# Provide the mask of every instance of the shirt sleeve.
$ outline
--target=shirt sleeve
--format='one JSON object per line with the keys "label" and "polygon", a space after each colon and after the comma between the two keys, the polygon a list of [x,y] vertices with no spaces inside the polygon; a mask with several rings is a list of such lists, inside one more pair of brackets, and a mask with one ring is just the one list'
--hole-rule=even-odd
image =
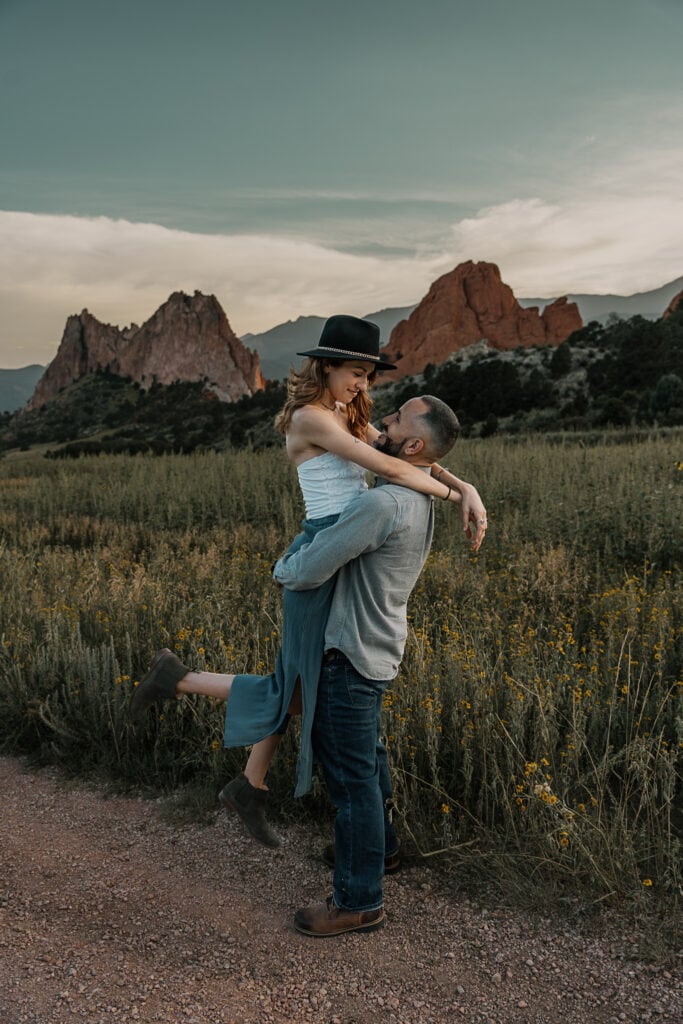
{"label": "shirt sleeve", "polygon": [[398,503],[386,488],[377,488],[360,495],[345,509],[337,523],[317,533],[312,541],[303,545],[294,553],[284,556],[277,561],[273,570],[273,578],[289,590],[304,590],[318,587],[332,576],[344,565],[363,554],[378,549],[396,528],[398,517]]}

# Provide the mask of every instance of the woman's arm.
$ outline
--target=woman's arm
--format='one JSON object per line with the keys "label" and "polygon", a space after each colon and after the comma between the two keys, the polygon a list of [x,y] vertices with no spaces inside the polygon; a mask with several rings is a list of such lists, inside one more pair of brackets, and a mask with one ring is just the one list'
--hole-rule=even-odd
{"label": "woman's arm", "polygon": [[462,495],[455,492],[450,484],[440,482],[416,466],[381,452],[358,438],[353,437],[324,412],[312,406],[305,406],[296,411],[293,426],[297,433],[297,438],[313,446],[333,453],[368,470],[392,483],[399,484],[425,494],[459,503]]}
{"label": "woman's arm", "polygon": [[487,515],[485,507],[475,487],[468,483],[460,480],[449,471],[435,462],[431,468],[432,476],[440,482],[445,483],[453,488],[460,495],[461,517],[464,532],[471,543],[475,551],[479,550],[485,535],[487,526]]}
{"label": "woman's arm", "polygon": [[[476,552],[480,547],[486,531],[487,517],[486,510],[476,488],[472,485],[456,477],[446,468],[434,463],[431,467],[431,475],[438,481],[451,487],[455,494],[455,501],[460,503],[461,518],[464,532]],[[380,436],[380,432],[370,424],[367,429],[368,440],[371,444]]]}

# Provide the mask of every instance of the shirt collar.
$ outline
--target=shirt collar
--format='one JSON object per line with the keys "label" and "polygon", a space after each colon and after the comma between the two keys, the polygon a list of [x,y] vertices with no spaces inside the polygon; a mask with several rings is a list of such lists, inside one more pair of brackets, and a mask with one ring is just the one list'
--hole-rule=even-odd
{"label": "shirt collar", "polygon": [[[376,476],[374,485],[375,487],[380,486],[386,485],[389,481],[379,476]],[[431,472],[431,466],[424,466],[418,465],[415,467],[428,474]]]}

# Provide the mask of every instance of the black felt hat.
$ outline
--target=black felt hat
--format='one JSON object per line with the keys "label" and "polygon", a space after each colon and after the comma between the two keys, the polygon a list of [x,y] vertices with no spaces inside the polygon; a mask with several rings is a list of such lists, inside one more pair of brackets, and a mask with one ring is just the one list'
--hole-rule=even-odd
{"label": "black felt hat", "polygon": [[368,321],[348,315],[336,315],[329,318],[324,325],[317,348],[296,353],[301,356],[347,360],[354,359],[376,363],[379,370],[396,368],[395,364],[388,362],[379,350],[380,329],[377,325]]}

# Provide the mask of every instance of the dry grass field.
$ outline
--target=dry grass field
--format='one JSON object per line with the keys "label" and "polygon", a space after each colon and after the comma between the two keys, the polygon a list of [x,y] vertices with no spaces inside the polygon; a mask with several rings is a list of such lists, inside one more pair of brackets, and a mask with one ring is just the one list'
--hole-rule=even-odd
{"label": "dry grass field", "polygon": [[[673,434],[631,441],[625,433],[588,444],[495,438],[458,443],[448,465],[476,484],[489,508],[490,530],[480,554],[470,554],[453,509],[439,506],[434,548],[411,602],[409,640],[401,672],[385,699],[386,727],[402,834],[413,853],[457,865],[459,876],[563,895],[669,904],[680,894],[683,709],[681,439]],[[234,671],[260,671],[273,665],[280,628],[280,596],[270,579],[270,566],[296,533],[302,512],[295,477],[281,450],[178,456],[104,456],[52,461],[28,452],[0,460],[0,749],[126,790],[173,793],[178,814],[184,801],[211,813],[219,783],[242,762],[243,752],[222,750],[222,708],[189,698],[151,718],[140,735],[126,721],[127,696],[156,648],[170,645],[191,665]],[[293,818],[319,814],[325,802],[319,786],[301,802],[290,798],[297,737],[291,729],[269,777],[275,805]]]}

